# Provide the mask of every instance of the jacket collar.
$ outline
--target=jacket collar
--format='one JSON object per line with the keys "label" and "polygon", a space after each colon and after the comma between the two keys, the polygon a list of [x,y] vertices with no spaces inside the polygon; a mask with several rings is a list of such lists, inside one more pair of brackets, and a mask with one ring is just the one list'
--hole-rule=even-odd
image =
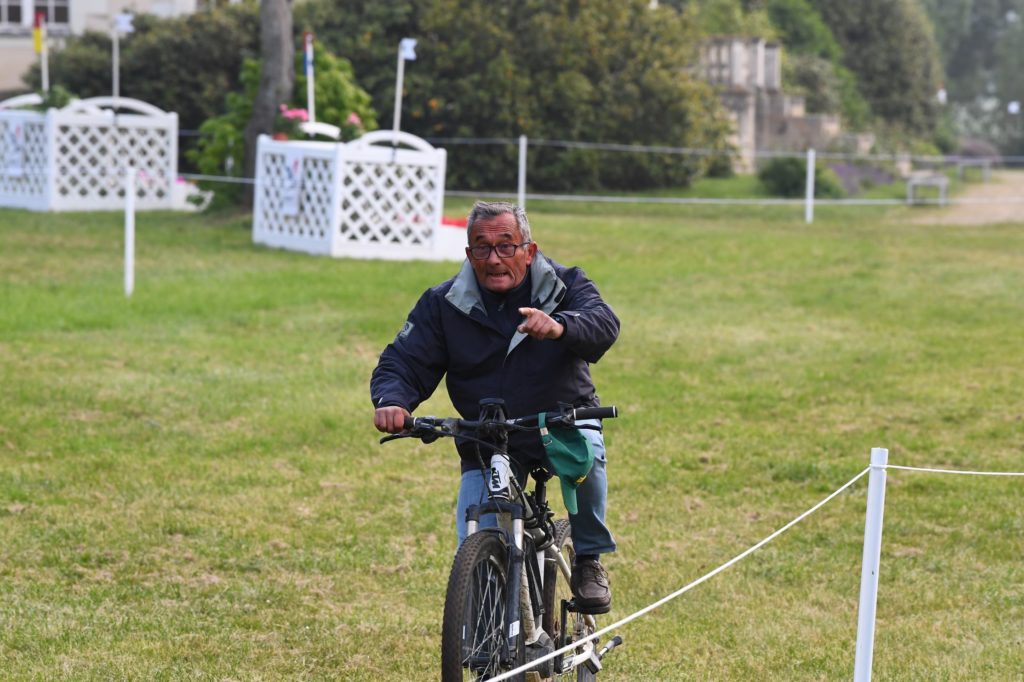
{"label": "jacket collar", "polygon": [[[563,298],[566,286],[558,277],[552,265],[539,250],[533,260],[530,267],[532,305],[550,314],[557,306]],[[463,264],[445,298],[453,306],[468,316],[472,316],[475,307],[486,317],[486,311],[475,274],[467,258]]]}

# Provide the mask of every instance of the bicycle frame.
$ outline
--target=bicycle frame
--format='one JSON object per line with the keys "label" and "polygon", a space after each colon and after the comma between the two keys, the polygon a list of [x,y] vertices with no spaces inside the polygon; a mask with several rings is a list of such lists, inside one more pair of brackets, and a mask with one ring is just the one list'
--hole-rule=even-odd
{"label": "bicycle frame", "polygon": [[[505,632],[501,657],[502,664],[509,664],[518,644],[518,638],[522,637],[524,646],[535,642],[541,629],[539,623],[543,584],[543,567],[545,560],[554,562],[567,584],[571,583],[572,568],[552,542],[542,550],[533,550],[536,540],[526,527],[527,519],[539,520],[547,508],[545,480],[536,479],[534,498],[537,508],[531,508],[524,492],[516,486],[523,504],[493,498],[483,504],[470,506],[467,510],[467,536],[479,532],[493,532],[501,535],[508,550],[507,585],[518,585],[520,589],[510,589],[507,594]],[[566,663],[562,657],[557,657],[553,664],[558,674],[563,674],[583,664],[598,665],[594,643],[589,641],[581,646],[582,650]],[[486,514],[496,514],[499,520],[498,528],[479,528],[480,518]],[[592,615],[584,614],[585,623],[592,629],[596,629],[596,621]],[[568,623],[566,604],[562,603],[560,623]],[[542,540],[546,538],[544,531],[538,522],[536,529]]]}
{"label": "bicycle frame", "polygon": [[[476,443],[481,475],[485,477],[488,500],[466,509],[467,538],[480,533],[493,533],[506,549],[504,619],[500,626],[500,652],[496,646],[491,649],[503,669],[514,665],[518,654],[537,654],[555,642],[549,639],[541,648],[527,648],[541,640],[543,634],[560,636],[556,648],[597,629],[596,620],[591,614],[579,614],[572,597],[550,605],[552,610],[561,608],[556,632],[544,633],[543,626],[545,602],[544,574],[549,561],[555,565],[566,585],[571,585],[572,568],[561,552],[566,525],[557,530],[546,497],[546,482],[553,476],[540,465],[528,470],[536,482],[533,492],[526,492],[511,468],[508,452],[509,430],[537,430],[538,417],[506,418],[503,400],[497,399],[480,400],[480,415],[477,421],[452,418],[439,419],[435,417],[406,418],[404,432],[383,437],[381,443],[404,437],[415,437],[429,443],[443,436]],[[601,669],[601,657],[622,641],[617,637],[599,653],[593,640],[580,644],[571,656],[560,655],[536,668],[543,675],[567,673],[584,664],[595,674]],[[593,407],[575,408],[560,403],[558,412],[546,412],[548,424],[560,423],[573,428],[577,420],[612,418],[618,415],[615,407]],[[480,528],[481,516],[493,514],[498,518],[497,527]],[[492,454],[490,476],[481,447]],[[568,615],[570,611],[578,614],[570,626]],[[575,428],[596,428],[586,424]],[[446,633],[448,628],[446,605]]]}

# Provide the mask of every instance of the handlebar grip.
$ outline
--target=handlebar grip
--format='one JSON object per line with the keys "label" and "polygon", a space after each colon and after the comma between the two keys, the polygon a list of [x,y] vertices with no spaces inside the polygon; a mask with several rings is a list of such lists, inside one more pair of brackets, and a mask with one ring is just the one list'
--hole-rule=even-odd
{"label": "handlebar grip", "polygon": [[617,406],[607,406],[605,407],[594,407],[576,408],[574,411],[574,416],[576,420],[594,419],[601,419],[614,418],[618,416]]}

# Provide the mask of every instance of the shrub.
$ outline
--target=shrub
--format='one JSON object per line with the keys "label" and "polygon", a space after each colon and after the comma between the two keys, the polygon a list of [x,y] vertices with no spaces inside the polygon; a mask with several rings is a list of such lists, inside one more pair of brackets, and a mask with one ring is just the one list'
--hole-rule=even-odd
{"label": "shrub", "polygon": [[[243,177],[245,144],[244,132],[252,113],[252,104],[258,92],[261,66],[259,59],[245,59],[238,80],[241,86],[240,92],[230,92],[226,97],[225,113],[207,120],[199,127],[200,137],[195,148],[188,151],[187,156],[202,174]],[[318,46],[315,52],[315,92],[317,108],[317,120],[341,127],[343,140],[352,139],[364,131],[376,129],[376,114],[370,106],[370,96],[355,83],[352,68],[348,61],[337,57]],[[237,203],[245,194],[242,184],[217,183],[212,189],[217,190],[217,202]],[[295,92],[305,94],[306,89],[301,50],[295,61],[297,74]],[[295,111],[305,103],[294,97],[291,102],[281,104],[286,110]]]}
{"label": "shrub", "polygon": [[875,164],[860,162],[851,162],[849,163],[837,163],[831,164],[830,169],[837,176],[846,194],[858,194],[877,186],[891,184],[895,178],[894,173]]}
{"label": "shrub", "polygon": [[[790,157],[773,159],[765,164],[758,173],[758,178],[769,193],[773,195],[787,197],[799,197],[805,195],[807,169],[805,159]],[[815,198],[841,198],[844,194],[841,182],[834,172],[829,169],[815,166]]]}

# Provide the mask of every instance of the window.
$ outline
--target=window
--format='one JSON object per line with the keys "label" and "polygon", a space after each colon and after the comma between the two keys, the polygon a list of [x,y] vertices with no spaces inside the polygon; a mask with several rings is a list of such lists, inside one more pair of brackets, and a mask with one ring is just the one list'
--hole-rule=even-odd
{"label": "window", "polygon": [[0,25],[13,26],[20,26],[22,22],[22,7],[21,0],[0,0]]}
{"label": "window", "polygon": [[49,26],[67,26],[69,22],[69,0],[34,0],[34,14],[43,13]]}

